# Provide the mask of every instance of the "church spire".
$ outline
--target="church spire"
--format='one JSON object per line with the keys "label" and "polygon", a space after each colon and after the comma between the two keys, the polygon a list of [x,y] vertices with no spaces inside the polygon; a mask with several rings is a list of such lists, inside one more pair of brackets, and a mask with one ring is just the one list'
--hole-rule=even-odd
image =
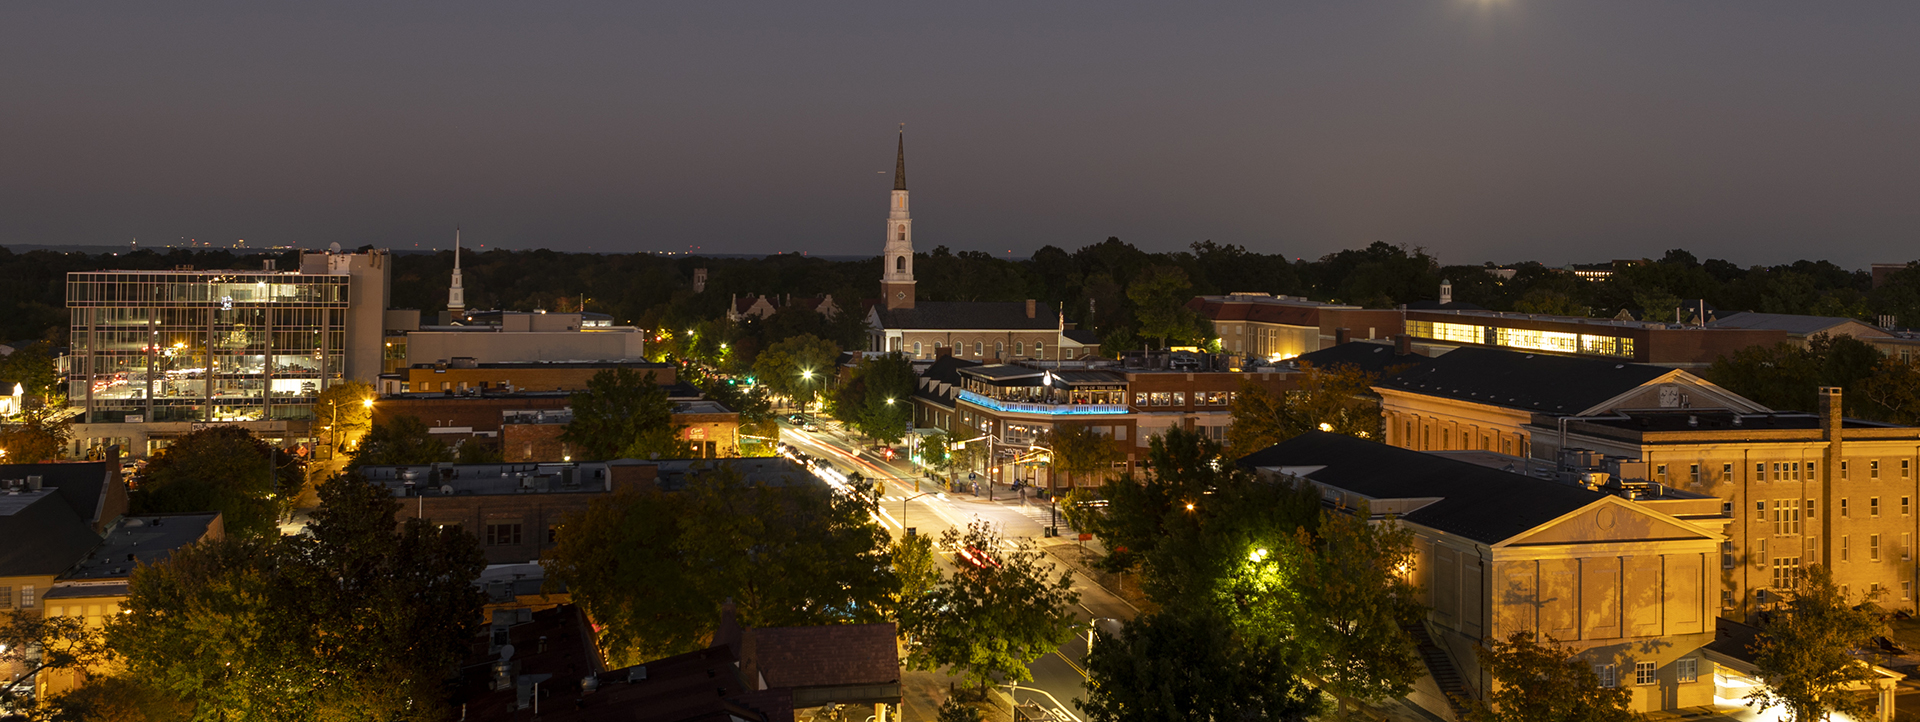
{"label": "church spire", "polygon": [[464,303],[464,292],[462,274],[460,266],[460,229],[456,225],[455,261],[450,284],[448,308],[450,315],[456,318],[463,316],[465,308]]}
{"label": "church spire", "polygon": [[900,126],[897,155],[894,191],[907,191],[905,172],[904,151],[904,122]]}

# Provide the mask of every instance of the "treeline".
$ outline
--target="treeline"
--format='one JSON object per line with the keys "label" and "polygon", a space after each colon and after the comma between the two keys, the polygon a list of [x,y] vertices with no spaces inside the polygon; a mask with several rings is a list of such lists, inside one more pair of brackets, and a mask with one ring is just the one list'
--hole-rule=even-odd
{"label": "treeline", "polygon": [[[1064,311],[1068,320],[1101,334],[1109,349],[1202,338],[1209,329],[1178,308],[1190,296],[1245,291],[1288,295],[1379,308],[1436,299],[1441,279],[1452,282],[1454,299],[1493,310],[1612,317],[1623,311],[1652,320],[1672,320],[1675,308],[1699,299],[1724,314],[1741,310],[1850,317],[1869,321],[1888,313],[1906,325],[1920,325],[1920,267],[1911,264],[1874,289],[1869,273],[1815,260],[1772,266],[1743,266],[1674,249],[1660,257],[1615,264],[1612,278],[1588,282],[1564,270],[1530,262],[1507,265],[1512,278],[1494,274],[1493,264],[1444,266],[1424,249],[1378,243],[1305,261],[1206,241],[1177,252],[1150,253],[1111,238],[1071,251],[1048,245],[1024,260],[937,247],[916,257],[917,294],[924,301],[1017,301],[1031,298]],[[656,328],[687,328],[723,316],[730,300],[737,296],[833,297],[839,307],[858,314],[864,300],[879,297],[880,259],[834,260],[790,254],[753,258],[731,258],[492,250],[462,255],[469,307],[512,310],[591,311],[611,314],[617,323]],[[227,251],[175,249],[99,255],[38,251],[17,254],[0,247],[0,341],[44,339],[64,345],[64,274],[88,269],[255,268],[271,257],[284,269],[298,267],[294,254],[237,255]],[[444,308],[453,257],[445,252],[394,256],[392,305],[432,312]],[[853,346],[860,341],[856,322],[829,328],[789,319],[792,332],[745,332],[763,346],[804,331]],[[695,269],[708,270],[704,292],[694,293]]]}

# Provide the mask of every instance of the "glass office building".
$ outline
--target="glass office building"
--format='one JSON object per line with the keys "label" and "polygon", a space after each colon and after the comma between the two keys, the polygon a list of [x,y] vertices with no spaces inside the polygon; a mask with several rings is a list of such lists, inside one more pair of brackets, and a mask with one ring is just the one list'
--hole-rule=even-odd
{"label": "glass office building", "polygon": [[71,315],[71,352],[64,361],[69,387],[69,404],[85,409],[79,423],[223,422],[310,418],[317,393],[346,378],[349,275],[260,271],[79,271],[68,276],[67,305]]}

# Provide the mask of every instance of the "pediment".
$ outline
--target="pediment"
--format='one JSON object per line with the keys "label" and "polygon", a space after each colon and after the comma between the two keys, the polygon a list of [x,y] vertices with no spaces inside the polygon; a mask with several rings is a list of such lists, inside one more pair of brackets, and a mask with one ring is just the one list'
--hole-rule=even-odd
{"label": "pediment", "polygon": [[1672,409],[1729,410],[1742,413],[1764,413],[1770,409],[1683,370],[1675,370],[1580,412],[1579,416],[1606,415],[1629,409]]}
{"label": "pediment", "polygon": [[1519,546],[1707,539],[1712,541],[1717,538],[1690,524],[1615,497],[1607,497],[1594,503],[1500,543],[1502,547]]}

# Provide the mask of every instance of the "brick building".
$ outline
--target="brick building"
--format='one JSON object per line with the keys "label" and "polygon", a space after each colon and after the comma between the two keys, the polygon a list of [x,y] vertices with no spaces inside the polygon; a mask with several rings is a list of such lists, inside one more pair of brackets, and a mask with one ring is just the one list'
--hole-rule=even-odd
{"label": "brick building", "polygon": [[715,460],[621,460],[565,463],[449,464],[362,467],[361,473],[369,482],[389,489],[401,502],[395,522],[416,518],[464,529],[477,537],[489,564],[514,564],[535,561],[556,542],[558,526],[567,515],[584,510],[591,502],[628,488],[674,491],[684,487],[686,477],[711,464],[725,464],[753,482],[770,485],[819,483],[810,473],[782,458]]}
{"label": "brick building", "polygon": [[677,382],[676,369],[672,364],[627,361],[506,362],[498,363],[482,362],[463,357],[441,362],[416,364],[396,373],[381,375],[381,394],[465,392],[474,389],[487,389],[505,391],[576,391],[585,389],[592,377],[603,371],[625,368],[643,375],[653,375],[657,384],[670,386]]}
{"label": "brick building", "polygon": [[[499,432],[504,460],[511,462],[538,462],[571,461],[572,450],[560,438],[566,424],[572,420],[571,408],[555,410],[507,412]],[[691,445],[693,455],[698,458],[719,458],[739,456],[739,414],[714,401],[704,400],[676,401],[672,419],[675,425],[682,427],[677,437]]]}

